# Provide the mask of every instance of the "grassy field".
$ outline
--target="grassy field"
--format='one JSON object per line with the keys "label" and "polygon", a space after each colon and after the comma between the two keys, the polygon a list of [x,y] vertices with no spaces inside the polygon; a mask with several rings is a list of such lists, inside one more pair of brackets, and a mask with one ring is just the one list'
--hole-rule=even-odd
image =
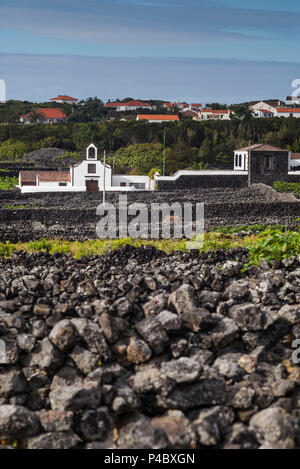
{"label": "grassy field", "polygon": [[[215,230],[204,235],[204,241],[199,253],[213,251],[220,249],[229,250],[233,248],[240,247],[249,249],[249,265],[257,265],[263,259],[270,261],[279,260],[300,254],[300,234],[298,230],[292,231],[280,226],[272,226],[265,228],[264,225],[255,225],[251,227],[242,227],[234,228],[235,232],[230,232],[231,228],[229,228],[227,233],[223,226],[220,231]],[[112,250],[121,248],[128,244],[137,247],[145,245],[151,245],[169,254],[173,251],[187,252],[185,239],[144,240],[140,239],[125,238],[111,240],[107,239],[100,239],[84,241],[85,242],[43,239],[26,243],[0,243],[0,256],[5,257],[9,257],[14,251],[23,250],[30,252],[43,251],[51,254],[56,253],[64,253],[69,254],[77,260],[84,256],[98,255],[102,255]]]}

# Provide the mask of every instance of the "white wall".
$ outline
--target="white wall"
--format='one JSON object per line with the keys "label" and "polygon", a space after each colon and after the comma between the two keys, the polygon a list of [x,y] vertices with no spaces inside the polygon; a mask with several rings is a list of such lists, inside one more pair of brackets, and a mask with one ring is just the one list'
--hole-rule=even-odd
{"label": "white wall", "polygon": [[276,110],[276,108],[262,101],[258,103],[249,107],[250,110],[258,110],[262,109],[267,110],[273,112],[277,111]]}
{"label": "white wall", "polygon": [[151,181],[149,177],[148,176],[130,175],[113,175],[112,178],[112,188],[119,187],[121,183],[126,183],[126,187],[129,187],[130,182],[131,183],[140,183],[145,184],[145,189],[148,190],[151,188]]}
{"label": "white wall", "polygon": [[[89,159],[91,160],[84,160],[81,164],[73,166],[73,186],[85,186],[85,182],[88,180],[97,180],[98,182],[99,190],[102,190],[103,185],[104,171],[104,166],[101,161],[95,160]],[[107,190],[111,185],[111,175],[112,171],[110,166],[106,165],[105,178],[105,183]],[[88,164],[96,164],[96,173],[92,174],[88,174]]]}
{"label": "white wall", "polygon": [[283,112],[283,113],[281,112],[279,113],[276,111],[275,117],[283,117],[288,118],[292,113],[292,117],[296,118],[300,118],[300,112],[293,113],[289,112]]}
{"label": "white wall", "polygon": [[[248,151],[235,151],[234,154],[234,170],[239,171],[247,171],[248,169]],[[237,165],[236,164],[236,155],[241,155],[241,166]]]}

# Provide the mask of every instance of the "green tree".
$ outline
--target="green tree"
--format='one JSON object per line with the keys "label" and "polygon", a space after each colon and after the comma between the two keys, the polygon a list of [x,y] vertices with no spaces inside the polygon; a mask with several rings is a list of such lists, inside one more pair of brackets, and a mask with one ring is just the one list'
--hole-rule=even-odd
{"label": "green tree", "polygon": [[118,168],[123,168],[124,170],[128,170],[131,168],[135,168],[141,174],[148,174],[150,170],[154,167],[160,166],[162,161],[162,144],[158,143],[154,144],[143,143],[145,144],[140,144],[130,145],[125,148],[121,148],[114,154],[114,158],[115,164]]}
{"label": "green tree", "polygon": [[171,146],[166,149],[166,171],[172,173],[185,168],[192,166],[196,159],[197,154],[197,150],[193,148],[188,147],[184,141],[180,139],[180,141]]}
{"label": "green tree", "polygon": [[28,145],[25,143],[21,141],[15,141],[11,139],[2,143],[0,147],[0,160],[17,160],[21,159],[23,155],[27,153],[30,149]]}

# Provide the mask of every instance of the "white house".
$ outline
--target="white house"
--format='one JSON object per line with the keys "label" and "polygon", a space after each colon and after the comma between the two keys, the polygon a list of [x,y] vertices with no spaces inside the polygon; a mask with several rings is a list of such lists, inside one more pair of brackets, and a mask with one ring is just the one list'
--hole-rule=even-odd
{"label": "white house", "polygon": [[35,110],[35,112],[31,112],[20,117],[20,122],[26,124],[31,124],[35,122],[43,124],[55,123],[59,123],[65,121],[67,117],[65,113],[61,109],[57,108],[40,108]]}
{"label": "white house", "polygon": [[118,112],[129,111],[135,111],[142,108],[145,109],[152,110],[152,106],[149,103],[140,101],[141,100],[132,100],[125,103],[121,102],[110,102],[105,105],[106,108],[111,108]]}
{"label": "white house", "polygon": [[296,105],[299,106],[300,104],[300,96],[287,96],[285,102],[286,106],[292,106]]}
{"label": "white house", "polygon": [[291,117],[296,118],[300,118],[300,108],[277,108],[276,110],[275,117],[282,117],[287,118]]}
{"label": "white house", "polygon": [[210,108],[203,108],[198,114],[198,120],[229,120],[232,113],[234,115],[234,111],[228,109],[222,110],[214,110]]}
{"label": "white house", "polygon": [[154,190],[154,181],[147,176],[125,175],[113,175],[111,166],[103,164],[98,158],[98,151],[96,145],[92,144],[86,149],[86,159],[79,164],[71,166],[68,171],[21,171],[19,174],[19,187],[22,193],[43,192],[95,192],[102,191],[105,185],[105,191],[123,191],[150,190]]}
{"label": "white house", "polygon": [[252,113],[253,117],[258,118],[270,118],[274,117],[274,112],[266,109],[255,109],[251,111],[253,112]]}
{"label": "white house", "polygon": [[[268,111],[271,113],[275,114],[277,108],[263,101],[261,101],[248,107],[250,111],[257,111],[264,110],[265,112]],[[280,105],[280,101],[278,101],[278,105]],[[256,117],[258,117],[257,115]]]}

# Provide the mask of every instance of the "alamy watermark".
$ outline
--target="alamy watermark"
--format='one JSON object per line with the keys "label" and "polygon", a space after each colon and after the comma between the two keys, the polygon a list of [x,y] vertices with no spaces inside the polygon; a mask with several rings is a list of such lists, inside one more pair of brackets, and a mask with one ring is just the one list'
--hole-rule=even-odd
{"label": "alamy watermark", "polygon": [[292,84],[292,88],[295,88],[293,92],[292,93],[292,97],[297,98],[299,97],[300,100],[300,78],[297,79],[293,80]]}
{"label": "alamy watermark", "polygon": [[100,218],[96,228],[97,237],[104,239],[108,238],[113,239],[130,237],[134,239],[142,238],[161,239],[180,239],[185,238],[189,240],[186,244],[188,249],[200,249],[204,241],[204,203],[198,203],[194,204],[189,202],[185,203],[177,202],[169,203],[153,203],[149,204],[141,203],[136,203],[128,204],[127,195],[119,195],[119,202],[116,204],[109,203],[101,204],[97,207],[97,214]]}
{"label": "alamy watermark", "polygon": [[0,339],[0,365],[6,363],[6,345],[4,340]]}
{"label": "alamy watermark", "polygon": [[0,79],[0,104],[2,101],[2,103],[6,102],[6,84],[4,80],[2,79]]}

